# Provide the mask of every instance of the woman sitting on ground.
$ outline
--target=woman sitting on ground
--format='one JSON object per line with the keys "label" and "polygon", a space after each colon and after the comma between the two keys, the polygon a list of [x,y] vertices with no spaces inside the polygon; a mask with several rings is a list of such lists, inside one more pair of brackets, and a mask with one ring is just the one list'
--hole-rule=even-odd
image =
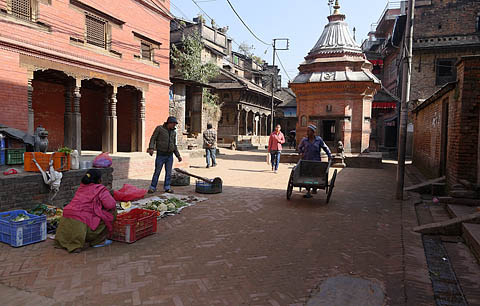
{"label": "woman sitting on ground", "polygon": [[63,216],[60,220],[56,233],[55,241],[56,247],[64,248],[70,252],[79,252],[83,249],[89,246],[98,247],[111,244],[111,240],[106,239],[108,234],[112,229],[112,225],[116,216],[116,202],[106,187],[101,184],[101,172],[97,169],[90,169],[82,179],[80,186],[71,202],[63,209]]}

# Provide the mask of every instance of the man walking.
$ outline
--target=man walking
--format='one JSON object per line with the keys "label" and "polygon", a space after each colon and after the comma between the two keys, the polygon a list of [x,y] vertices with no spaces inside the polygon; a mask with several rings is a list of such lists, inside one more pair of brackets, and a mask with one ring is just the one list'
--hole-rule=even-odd
{"label": "man walking", "polygon": [[173,155],[174,153],[180,163],[182,159],[178,150],[176,142],[176,133],[175,128],[178,123],[177,119],[171,115],[163,125],[157,126],[151,138],[147,152],[152,156],[155,148],[157,152],[155,164],[155,170],[152,178],[151,185],[147,193],[151,193],[155,192],[162,167],[165,165],[165,170],[164,191],[168,193],[174,193],[170,186],[173,161]]}
{"label": "man walking", "polygon": [[216,131],[212,128],[212,124],[208,122],[207,127],[207,131],[206,129],[203,133],[203,146],[206,152],[206,161],[207,165],[206,168],[210,168],[210,157],[212,162],[212,167],[215,167],[217,165],[216,160],[216,149],[217,135]]}
{"label": "man walking", "polygon": [[280,124],[276,124],[275,131],[272,132],[269,138],[268,151],[271,155],[270,161],[271,159],[272,171],[276,172],[277,174],[281,154],[282,146],[285,142],[285,138],[282,132],[281,133],[281,128]]}

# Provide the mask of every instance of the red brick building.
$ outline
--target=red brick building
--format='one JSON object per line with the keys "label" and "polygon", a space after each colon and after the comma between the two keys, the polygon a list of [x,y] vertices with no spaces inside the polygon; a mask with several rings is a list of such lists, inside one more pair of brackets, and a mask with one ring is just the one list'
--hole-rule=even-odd
{"label": "red brick building", "polygon": [[111,0],[0,0],[0,124],[31,132],[40,124],[49,131],[50,151],[64,145],[78,149],[117,152],[143,151],[147,140],[154,128],[168,116],[169,78],[169,35],[170,25],[169,0],[125,0],[120,2]]}
{"label": "red brick building", "polygon": [[411,90],[410,100],[419,100],[428,98],[445,84],[456,80],[456,63],[462,56],[480,54],[480,1],[451,0],[447,1],[429,0],[416,1],[414,27]]}
{"label": "red brick building", "polygon": [[380,87],[380,81],[372,73],[372,65],[366,58],[360,47],[352,37],[345,20],[345,16],[338,11],[340,7],[337,0],[334,14],[328,17],[329,22],[326,26],[319,40],[300,65],[299,73],[289,85],[297,96],[297,143],[305,136],[308,123],[313,121],[318,127],[318,133],[333,150],[337,143],[340,139],[344,145],[345,152],[359,153],[368,151],[371,130],[370,123],[373,96]]}
{"label": "red brick building", "polygon": [[450,187],[462,180],[466,180],[474,184],[480,184],[479,161],[479,131],[480,89],[479,85],[480,75],[480,56],[466,56],[461,58],[457,65],[456,73],[458,81],[446,84],[412,111],[415,126],[413,152],[413,164],[427,176],[434,177],[446,175]]}

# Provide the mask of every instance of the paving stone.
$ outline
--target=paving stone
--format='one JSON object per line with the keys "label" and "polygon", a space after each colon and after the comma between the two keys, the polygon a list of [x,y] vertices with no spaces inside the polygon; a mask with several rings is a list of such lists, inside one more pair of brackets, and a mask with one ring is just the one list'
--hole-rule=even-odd
{"label": "paving stone", "polygon": [[[299,191],[295,190],[290,201],[284,197],[292,164],[280,164],[279,174],[272,173],[264,160],[265,152],[227,152],[217,157],[219,167],[204,169],[204,159],[192,159],[191,164],[199,168],[190,168],[191,172],[207,177],[221,176],[224,182],[223,194],[206,195],[209,199],[184,210],[178,215],[161,219],[157,233],[131,244],[115,243],[104,248],[91,249],[75,255],[53,248],[53,240],[18,248],[0,245],[0,283],[53,299],[60,303],[75,305],[239,305],[304,305],[319,286],[328,278],[343,275],[374,281],[382,290],[387,305],[405,305],[406,293],[412,302],[407,305],[429,305],[428,276],[424,271],[424,256],[418,234],[412,232],[413,225],[405,220],[416,220],[413,203],[395,201],[395,166],[385,165],[384,169],[340,169],[329,205],[325,203],[325,193],[320,192],[311,199],[304,199]],[[126,182],[144,188],[149,185],[151,173],[146,173],[143,177],[114,181],[114,188],[119,188]],[[175,187],[176,194],[194,194],[194,186]]]}

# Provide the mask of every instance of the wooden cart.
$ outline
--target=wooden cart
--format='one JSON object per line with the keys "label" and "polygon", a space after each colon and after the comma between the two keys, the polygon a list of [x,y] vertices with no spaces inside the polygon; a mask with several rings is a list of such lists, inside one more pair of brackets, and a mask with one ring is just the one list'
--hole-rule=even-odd
{"label": "wooden cart", "polygon": [[332,179],[328,182],[331,161],[327,162],[300,160],[292,170],[288,183],[286,196],[289,201],[294,187],[324,189],[327,195],[326,203],[329,202],[335,183],[337,172],[336,168],[333,174]]}

